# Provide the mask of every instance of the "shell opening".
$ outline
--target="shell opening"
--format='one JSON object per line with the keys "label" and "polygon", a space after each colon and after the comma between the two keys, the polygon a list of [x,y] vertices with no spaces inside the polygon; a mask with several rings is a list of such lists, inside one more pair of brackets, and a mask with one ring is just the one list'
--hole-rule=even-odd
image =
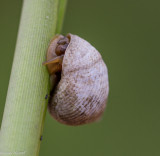
{"label": "shell opening", "polygon": [[[51,55],[51,57],[47,58],[47,61],[43,63],[43,65],[47,65],[50,75],[57,74],[57,73],[61,73],[62,69],[62,67],[63,57],[68,46],[70,41],[70,37],[68,36],[63,36],[59,37],[58,41],[56,37],[53,41],[52,39],[51,46],[53,42],[54,48],[53,47],[51,51],[49,48],[47,55]],[[56,54],[54,55],[52,57],[52,54]]]}
{"label": "shell opening", "polygon": [[65,36],[65,37],[61,39],[56,43],[58,44],[55,50],[55,52],[57,55],[58,56],[63,55],[64,54],[67,47],[68,47],[69,41],[70,41],[68,37]]}

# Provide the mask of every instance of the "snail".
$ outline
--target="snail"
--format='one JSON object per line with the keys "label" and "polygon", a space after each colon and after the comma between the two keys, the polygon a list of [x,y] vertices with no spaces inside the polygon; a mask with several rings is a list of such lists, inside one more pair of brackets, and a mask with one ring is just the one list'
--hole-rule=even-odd
{"label": "snail", "polygon": [[51,41],[47,51],[47,60],[43,64],[47,66],[50,76],[51,84],[57,84],[52,87],[48,104],[48,109],[51,116],[59,122],[68,125],[76,126],[85,124],[90,123],[96,121],[100,119],[105,109],[109,91],[108,75],[108,71],[106,66],[99,52],[89,43],[85,40],[76,35],[69,34],[65,36],[61,35],[56,35]]}

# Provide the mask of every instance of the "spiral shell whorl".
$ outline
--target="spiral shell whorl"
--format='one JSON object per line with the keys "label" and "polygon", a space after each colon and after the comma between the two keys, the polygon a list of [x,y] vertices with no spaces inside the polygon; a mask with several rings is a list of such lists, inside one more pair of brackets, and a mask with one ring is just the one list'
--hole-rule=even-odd
{"label": "spiral shell whorl", "polygon": [[91,45],[86,41],[79,37],[78,36],[69,34],[70,42],[65,52],[62,67],[61,79],[55,90],[52,98],[49,103],[49,110],[52,116],[57,120],[62,123],[69,125],[79,125],[89,123],[94,121],[100,118],[105,108],[108,95],[109,88],[108,79],[108,73],[107,68],[100,55],[98,51]]}

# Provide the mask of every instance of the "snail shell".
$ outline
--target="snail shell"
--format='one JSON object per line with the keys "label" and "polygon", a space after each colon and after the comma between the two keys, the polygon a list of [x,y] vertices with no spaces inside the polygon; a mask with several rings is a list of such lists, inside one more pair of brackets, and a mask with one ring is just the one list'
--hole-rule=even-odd
{"label": "snail shell", "polygon": [[[76,35],[68,34],[67,37],[69,39],[69,43],[65,51],[63,58],[62,67],[60,77],[56,86],[52,89],[50,98],[49,100],[48,109],[53,118],[54,118],[61,123],[75,126],[93,122],[99,119],[104,111],[106,106],[107,99],[109,91],[108,74],[107,68],[99,52],[89,43]],[[48,49],[47,56],[47,61],[58,56],[55,52],[56,46],[58,45],[57,42],[61,39],[65,37],[61,35],[58,35],[52,40]],[[50,72],[55,65],[56,64],[48,64],[47,66],[49,71],[51,75],[51,81],[56,81],[56,74]]]}

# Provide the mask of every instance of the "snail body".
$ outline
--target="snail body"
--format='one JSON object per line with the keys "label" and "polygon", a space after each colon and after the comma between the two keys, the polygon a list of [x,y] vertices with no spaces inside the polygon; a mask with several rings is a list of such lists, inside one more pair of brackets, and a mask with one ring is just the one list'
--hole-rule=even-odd
{"label": "snail body", "polygon": [[51,76],[51,82],[57,80],[58,84],[52,88],[48,106],[48,109],[53,118],[54,118],[61,123],[75,126],[93,122],[99,119],[102,115],[105,109],[109,91],[108,74],[107,68],[99,52],[89,43],[83,39],[75,35],[69,34],[65,37],[59,34],[52,40],[48,49],[47,56],[47,61],[43,64],[46,64],[49,72]]}

